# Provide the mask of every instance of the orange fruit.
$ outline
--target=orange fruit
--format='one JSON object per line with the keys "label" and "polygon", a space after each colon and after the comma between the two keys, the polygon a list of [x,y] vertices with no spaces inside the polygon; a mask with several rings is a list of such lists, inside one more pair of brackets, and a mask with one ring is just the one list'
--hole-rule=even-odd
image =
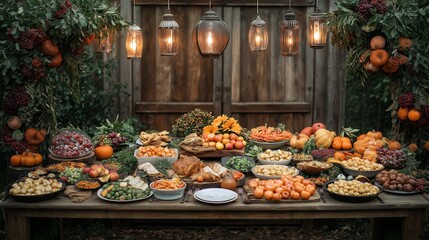
{"label": "orange fruit", "polygon": [[386,44],[385,38],[381,36],[376,36],[371,39],[370,44],[371,48],[375,50],[376,49],[381,49],[385,47],[385,42]]}
{"label": "orange fruit", "polygon": [[196,180],[198,181],[196,182],[203,182],[204,181],[204,177],[201,175],[199,175]]}
{"label": "orange fruit", "polygon": [[17,167],[21,165],[21,155],[13,155],[10,159],[10,164],[15,167]]}
{"label": "orange fruit", "polygon": [[301,196],[300,193],[299,193],[295,191],[291,191],[290,194],[290,198],[294,200],[296,200],[300,199]]}
{"label": "orange fruit", "polygon": [[400,37],[398,43],[399,41],[399,46],[400,46],[399,50],[401,51],[405,51],[411,48],[412,46],[412,40],[408,38],[402,37]]}
{"label": "orange fruit", "polygon": [[341,137],[341,141],[340,139],[341,142],[346,142],[351,143],[351,142],[350,138],[346,137]]}
{"label": "orange fruit", "polygon": [[408,113],[408,119],[411,121],[417,121],[419,120],[421,115],[419,111],[414,109],[411,109]]}
{"label": "orange fruit", "polygon": [[21,159],[23,158],[24,160],[24,166],[29,167],[31,167],[35,165],[35,158],[31,156],[27,156],[27,157],[22,157]]}
{"label": "orange fruit", "polygon": [[35,165],[38,165],[42,163],[43,158],[41,154],[37,153],[34,154],[35,160]]}
{"label": "orange fruit", "polygon": [[264,196],[264,190],[260,188],[259,188],[255,189],[255,190],[253,194],[255,198],[260,199]]}
{"label": "orange fruit", "polygon": [[342,142],[339,140],[337,140],[332,143],[332,148],[336,150],[341,150],[342,148]]}
{"label": "orange fruit", "polygon": [[346,150],[350,150],[352,147],[352,146],[351,142],[342,142],[342,149]]}
{"label": "orange fruit", "polygon": [[392,141],[394,140],[390,141],[389,140],[388,147],[390,150],[400,150],[401,148],[401,144],[397,141]]}
{"label": "orange fruit", "polygon": [[408,149],[413,152],[416,152],[418,148],[417,144],[413,143],[412,143],[408,145]]}
{"label": "orange fruit", "polygon": [[344,153],[337,151],[336,153],[335,151],[333,158],[334,156],[334,159],[340,160],[342,161],[346,159],[346,155],[345,157]]}
{"label": "orange fruit", "polygon": [[51,57],[51,60],[49,64],[48,65],[48,66],[53,67],[57,67],[61,65],[62,61],[62,55],[60,51],[59,53]]}
{"label": "orange fruit", "polygon": [[95,156],[96,154],[97,159],[104,160],[109,158],[112,157],[114,152],[112,147],[109,145],[102,145],[100,146],[95,148],[94,150]]}
{"label": "orange fruit", "polygon": [[316,189],[315,186],[311,185],[307,185],[305,189],[305,191],[309,192],[312,196],[313,195]]}
{"label": "orange fruit", "polygon": [[274,192],[273,194],[273,191],[268,190],[264,192],[264,198],[267,200],[272,200]]}
{"label": "orange fruit", "polygon": [[377,50],[373,50],[370,56],[370,61],[373,66],[378,67],[382,66],[387,63],[389,56],[387,51],[383,49],[375,49]]}
{"label": "orange fruit", "polygon": [[308,200],[311,196],[310,192],[309,192],[305,190],[304,189],[301,193],[301,198],[305,200]]}
{"label": "orange fruit", "polygon": [[402,107],[398,109],[397,114],[399,119],[402,120],[406,120],[408,119],[408,115],[409,111],[407,108],[402,108]]}
{"label": "orange fruit", "polygon": [[290,195],[291,194],[287,191],[285,191],[281,193],[283,199],[288,199]]}
{"label": "orange fruit", "polygon": [[281,193],[277,193],[277,192],[273,194],[272,200],[275,201],[279,201],[283,198],[282,197]]}
{"label": "orange fruit", "polygon": [[425,150],[428,151],[429,151],[429,141],[426,141],[424,145]]}

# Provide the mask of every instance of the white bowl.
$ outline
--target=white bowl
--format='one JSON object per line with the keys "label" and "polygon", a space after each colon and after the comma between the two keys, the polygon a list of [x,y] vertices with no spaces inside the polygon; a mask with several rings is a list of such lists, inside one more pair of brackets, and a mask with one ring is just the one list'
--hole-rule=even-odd
{"label": "white bowl", "polygon": [[153,165],[154,165],[157,160],[160,159],[167,159],[170,163],[171,164],[177,160],[178,158],[178,149],[174,149],[176,155],[171,157],[137,157],[138,149],[136,149],[134,153],[134,157],[137,159],[138,165],[140,165],[144,163],[149,162]]}
{"label": "white bowl", "polygon": [[154,182],[153,181],[150,185],[150,189],[151,189],[154,195],[157,199],[164,200],[173,200],[178,199],[182,197],[186,188],[186,182],[184,186],[185,187],[175,190],[163,190],[157,189],[152,187]]}
{"label": "white bowl", "polygon": [[291,163],[292,158],[281,160],[266,160],[260,159],[259,154],[258,157],[258,161],[263,165],[289,165],[290,161]]}
{"label": "white bowl", "polygon": [[254,140],[250,140],[251,142],[260,147],[263,149],[277,149],[282,147],[286,145],[286,144],[289,140],[282,141],[276,142],[262,142]]}
{"label": "white bowl", "polygon": [[[258,178],[262,180],[275,179],[280,179],[281,177],[281,175],[267,175],[256,173],[255,170],[256,167],[261,167],[261,165],[258,165],[253,168],[252,169],[252,173]],[[281,167],[293,169],[294,170],[292,174],[289,175],[295,176],[298,175],[299,171],[299,170],[294,167],[282,166]],[[268,165],[262,165],[265,166],[270,166]]]}

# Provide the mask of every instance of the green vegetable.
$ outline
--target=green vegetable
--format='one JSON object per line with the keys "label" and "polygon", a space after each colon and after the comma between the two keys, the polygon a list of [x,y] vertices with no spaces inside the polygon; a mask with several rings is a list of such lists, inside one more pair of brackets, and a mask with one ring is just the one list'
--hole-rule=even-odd
{"label": "green vegetable", "polygon": [[242,172],[246,172],[250,170],[255,165],[254,162],[251,162],[246,158],[242,156],[234,156],[227,160],[226,164],[227,168],[231,168]]}
{"label": "green vegetable", "polygon": [[170,163],[167,159],[163,158],[159,159],[157,159],[154,166],[157,170],[166,176],[167,176],[167,172],[165,172],[169,169],[172,169],[172,167]]}

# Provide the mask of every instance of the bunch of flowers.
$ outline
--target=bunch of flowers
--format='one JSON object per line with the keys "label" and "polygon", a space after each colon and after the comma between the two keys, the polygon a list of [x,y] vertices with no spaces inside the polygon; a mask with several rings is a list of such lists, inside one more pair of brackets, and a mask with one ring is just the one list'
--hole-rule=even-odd
{"label": "bunch of flowers", "polygon": [[196,109],[192,111],[181,116],[177,119],[176,118],[175,123],[172,127],[172,132],[175,136],[182,137],[186,136],[192,133],[196,133],[200,136],[202,132],[204,127],[205,126],[211,123],[214,117],[213,117],[212,113],[203,111],[199,110],[201,109]]}
{"label": "bunch of flowers", "polygon": [[227,115],[221,115],[217,117],[216,117],[210,125],[204,127],[203,130],[203,135],[215,134],[224,133],[235,133],[238,135],[242,132],[242,128],[240,125],[237,120],[232,117],[228,117]]}

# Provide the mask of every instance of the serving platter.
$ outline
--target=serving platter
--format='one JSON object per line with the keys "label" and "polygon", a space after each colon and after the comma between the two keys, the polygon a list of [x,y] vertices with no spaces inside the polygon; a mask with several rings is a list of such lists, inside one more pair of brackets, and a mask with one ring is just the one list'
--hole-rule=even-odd
{"label": "serving platter", "polygon": [[375,180],[375,185],[384,191],[384,192],[393,194],[404,195],[410,195],[420,193],[417,191],[413,191],[409,192],[397,190],[392,190],[384,188],[383,186],[376,181]]}
{"label": "serving platter", "polygon": [[139,201],[150,198],[153,194],[152,190],[147,196],[141,198],[128,200],[119,200],[109,199],[102,196],[101,193],[104,189],[100,188],[97,192],[97,196],[101,199],[106,201],[120,203],[126,203]]}
{"label": "serving platter", "polygon": [[246,196],[244,201],[246,204],[257,203],[294,203],[313,202],[317,202],[321,200],[320,194],[316,190],[314,193],[309,199],[305,200],[301,199],[295,200],[288,198],[290,199],[282,199],[279,201],[274,201],[263,199],[265,198],[258,199],[253,196],[253,190],[247,186],[246,185],[243,187]]}

